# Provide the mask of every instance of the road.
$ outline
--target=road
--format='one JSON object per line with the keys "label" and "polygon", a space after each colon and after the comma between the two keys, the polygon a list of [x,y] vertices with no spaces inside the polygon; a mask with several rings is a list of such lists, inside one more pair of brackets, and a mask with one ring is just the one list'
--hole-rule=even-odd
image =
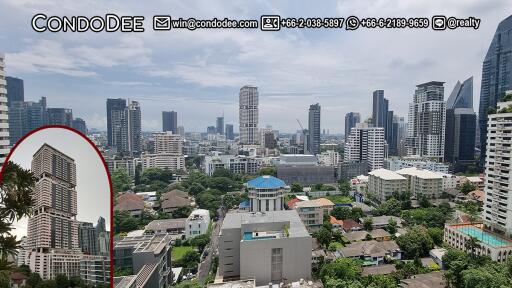
{"label": "road", "polygon": [[203,284],[206,279],[211,268],[212,260],[216,253],[218,245],[218,241],[220,229],[222,225],[223,217],[222,219],[222,215],[215,224],[214,222],[214,227],[212,233],[210,243],[205,249],[205,251],[208,251],[208,255],[205,258],[199,265],[198,269],[197,278],[199,283]]}

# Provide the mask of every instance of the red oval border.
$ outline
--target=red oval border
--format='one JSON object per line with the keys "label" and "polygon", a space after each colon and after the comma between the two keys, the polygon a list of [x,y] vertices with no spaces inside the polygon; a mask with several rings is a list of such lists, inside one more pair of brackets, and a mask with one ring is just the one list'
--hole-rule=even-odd
{"label": "red oval border", "polygon": [[[7,163],[10,159],[11,156],[16,149],[25,139],[34,134],[42,130],[55,128],[59,129],[64,129],[75,133],[80,136],[88,142],[93,148],[100,158],[106,172],[108,180],[110,191],[110,243],[109,247],[110,251],[110,287],[113,288],[114,273],[113,260],[113,220],[113,187],[110,173],[106,162],[97,146],[85,135],[81,132],[75,129],[68,126],[60,125],[45,125],[32,130],[19,139],[10,150],[6,158],[4,163]],[[2,176],[4,171],[5,165],[2,165],[0,172],[0,182],[2,182]]]}

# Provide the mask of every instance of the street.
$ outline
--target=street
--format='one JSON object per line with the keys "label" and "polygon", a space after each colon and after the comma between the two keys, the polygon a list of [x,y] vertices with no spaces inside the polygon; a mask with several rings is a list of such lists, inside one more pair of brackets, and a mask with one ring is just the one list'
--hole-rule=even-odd
{"label": "street", "polygon": [[212,232],[211,239],[209,245],[205,249],[208,253],[204,260],[199,265],[198,269],[197,278],[199,283],[203,284],[206,279],[211,268],[212,260],[215,255],[218,246],[218,242],[219,234],[223,219],[221,215],[216,223]]}

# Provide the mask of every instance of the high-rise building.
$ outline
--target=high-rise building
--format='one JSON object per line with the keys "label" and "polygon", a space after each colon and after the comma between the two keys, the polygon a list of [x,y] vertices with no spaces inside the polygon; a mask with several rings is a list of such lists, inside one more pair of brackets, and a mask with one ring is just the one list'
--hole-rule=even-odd
{"label": "high-rise building", "polygon": [[384,90],[375,90],[373,93],[373,100],[372,119],[372,123],[374,127],[382,127],[386,129],[389,104],[388,100],[384,97]]}
{"label": "high-rise building", "polygon": [[309,137],[308,146],[308,150],[309,154],[316,155],[320,153],[320,131],[321,111],[321,106],[317,103],[310,106],[309,110],[308,125]]}
{"label": "high-rise building", "polygon": [[23,102],[24,100],[24,84],[23,80],[18,78],[7,76],[6,78],[5,76],[6,83],[8,106],[10,107],[12,102]]}
{"label": "high-rise building", "polygon": [[11,146],[15,144],[18,140],[32,130],[33,130],[46,124],[47,122],[46,98],[42,97],[38,102],[29,101],[25,102],[13,101],[9,109],[9,130]]}
{"label": "high-rise building", "polygon": [[170,154],[176,156],[182,155],[183,143],[183,137],[177,134],[172,134],[169,130],[168,132],[154,133],[155,145],[155,154]]}
{"label": "high-rise building", "polygon": [[72,110],[67,108],[49,108],[47,109],[48,115],[48,124],[51,125],[62,125],[70,127],[72,127],[72,121],[73,119]]}
{"label": "high-rise building", "polygon": [[28,221],[28,248],[27,257],[29,266],[32,271],[39,274],[44,279],[52,279],[61,274],[71,277],[80,275],[80,261],[81,255],[78,240],[77,201],[76,180],[76,165],[73,159],[45,143],[34,155],[31,166],[31,170],[37,179],[33,193],[34,204],[33,211],[37,211]]}
{"label": "high-rise building", "polygon": [[5,161],[6,156],[9,152],[9,146],[10,142],[9,135],[8,110],[8,105],[6,85],[5,76],[5,69],[4,54],[0,53],[0,167]]}
{"label": "high-rise building", "polygon": [[258,105],[258,99],[259,97],[258,88],[253,86],[246,86],[241,87],[239,94],[239,122],[240,144],[258,144],[259,137],[258,136],[258,116],[259,112]]}
{"label": "high-rise building", "polygon": [[447,101],[446,114],[445,143],[445,153],[444,160],[453,164],[453,168],[454,172],[465,172],[467,165],[475,164],[475,149],[476,127],[477,123],[476,114],[473,109],[473,77],[470,77],[461,84],[459,80]]}
{"label": "high-rise building", "polygon": [[142,139],[141,116],[140,104],[136,101],[130,101],[127,108],[126,112],[127,116],[126,117],[127,121],[126,125],[127,133],[127,146],[125,150],[134,153],[140,153],[142,150]]}
{"label": "high-rise building", "polygon": [[483,219],[485,225],[495,231],[499,231],[506,234],[507,236],[512,237],[512,205],[510,199],[512,196],[512,185],[510,185],[510,179],[512,171],[512,163],[511,158],[512,148],[510,144],[512,132],[512,127],[510,123],[512,120],[512,100],[505,102],[498,102],[497,107],[498,113],[488,115],[487,138],[486,136],[488,150],[485,162],[485,185],[484,190],[485,196]]}
{"label": "high-rise building", "polygon": [[183,137],[185,136],[185,130],[184,126],[178,126],[178,133],[176,133]]}
{"label": "high-rise building", "polygon": [[97,240],[97,236],[95,228],[93,223],[87,222],[79,222],[78,231],[78,240],[79,246],[82,252],[89,255],[97,255],[98,253]]}
{"label": "high-rise building", "polygon": [[479,113],[480,142],[481,156],[481,165],[483,166],[485,160],[487,128],[488,110],[496,108],[498,103],[505,94],[505,91],[512,89],[512,61],[511,57],[512,51],[512,15],[501,21],[497,28],[484,60],[482,66],[482,74]]}
{"label": "high-rise building", "polygon": [[79,131],[85,135],[87,135],[87,129],[86,122],[81,118],[76,118],[72,120],[72,128],[73,128]]}
{"label": "high-rise building", "polygon": [[162,114],[162,130],[163,132],[170,131],[174,134],[178,134],[177,117],[177,112],[173,111],[163,111]]}
{"label": "high-rise building", "polygon": [[208,126],[207,129],[207,134],[212,135],[216,134],[216,127],[214,126]]}
{"label": "high-rise building", "polygon": [[406,123],[404,117],[400,117],[395,115],[393,117],[393,136],[396,140],[396,156],[406,156],[407,154],[406,142],[407,134],[407,121]]}
{"label": "high-rise building", "polygon": [[220,117],[217,117],[216,122],[216,133],[222,135],[224,135],[224,116]]}
{"label": "high-rise building", "polygon": [[122,127],[122,118],[124,118],[124,112],[126,108],[126,100],[119,98],[117,99],[107,99],[106,105],[107,107],[107,142],[109,147],[115,147],[119,146],[120,148],[122,130],[121,125]]}
{"label": "high-rise building", "polygon": [[234,138],[233,125],[231,124],[226,124],[225,127],[225,135],[227,140],[234,140]]}
{"label": "high-rise building", "polygon": [[444,157],[445,133],[446,113],[446,104],[444,101],[444,82],[433,81],[417,85],[414,96],[413,102],[409,104],[407,148],[407,152],[410,157],[412,155],[429,158],[439,161],[442,161]]}
{"label": "high-rise building", "polygon": [[350,131],[350,135],[346,144],[345,145],[345,151],[343,161],[347,163],[364,163],[364,162],[368,163],[368,170],[370,171],[384,167],[384,149],[387,141],[384,138],[384,128],[380,127],[368,127],[368,125],[364,123],[360,123]]}
{"label": "high-rise building", "polygon": [[345,136],[345,142],[347,141],[350,134],[352,128],[356,126],[357,123],[360,123],[361,117],[360,118],[360,113],[354,112],[350,112],[345,115]]}
{"label": "high-rise building", "polygon": [[126,99],[107,99],[107,134],[109,147],[115,147],[118,152],[128,152],[137,154],[141,152],[142,148],[141,113],[140,106],[137,101],[129,101],[127,106]]}
{"label": "high-rise building", "polygon": [[359,123],[356,127],[352,128],[349,138],[345,146],[343,162],[348,163],[367,163],[369,171],[382,168],[384,164],[385,152],[385,147],[384,128],[380,127],[370,127],[365,123]]}

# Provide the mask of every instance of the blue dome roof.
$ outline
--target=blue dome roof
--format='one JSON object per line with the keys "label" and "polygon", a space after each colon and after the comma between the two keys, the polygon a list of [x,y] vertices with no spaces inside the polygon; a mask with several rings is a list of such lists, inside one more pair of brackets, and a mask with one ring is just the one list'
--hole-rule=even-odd
{"label": "blue dome roof", "polygon": [[282,188],[286,186],[285,182],[275,177],[267,175],[263,176],[261,176],[251,180],[247,182],[248,188],[267,189],[275,189]]}

